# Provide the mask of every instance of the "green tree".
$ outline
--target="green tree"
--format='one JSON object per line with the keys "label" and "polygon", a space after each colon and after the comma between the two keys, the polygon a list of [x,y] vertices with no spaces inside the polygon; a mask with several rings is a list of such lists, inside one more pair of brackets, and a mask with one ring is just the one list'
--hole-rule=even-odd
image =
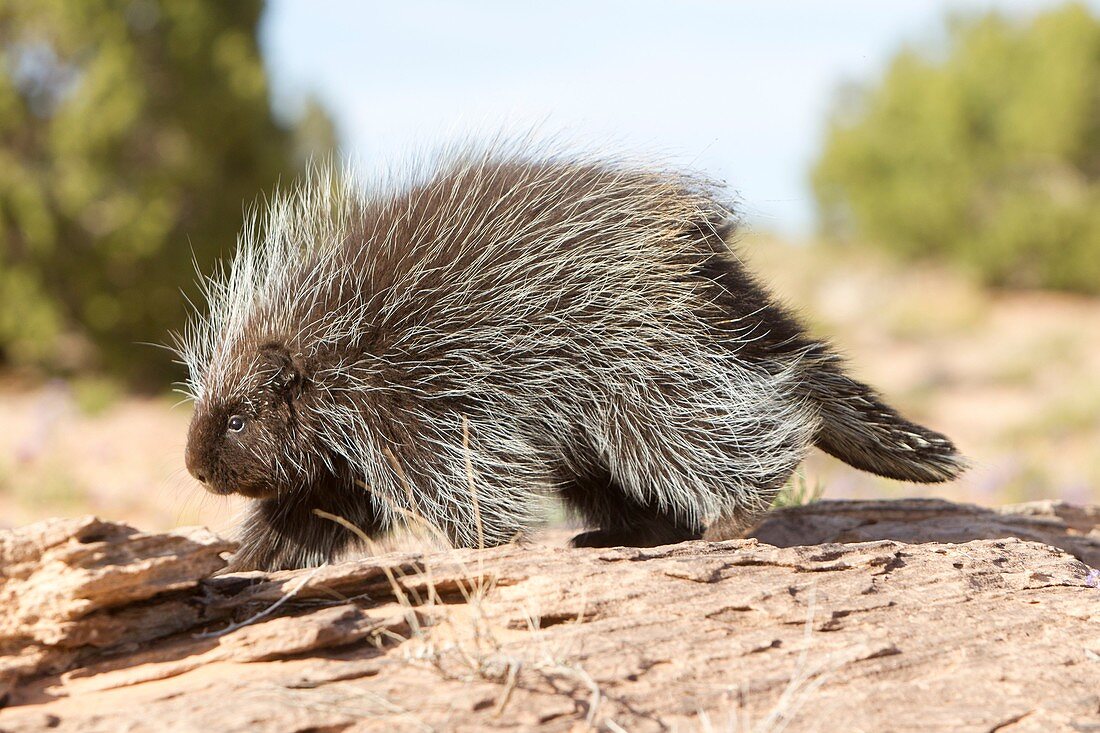
{"label": "green tree", "polygon": [[[57,369],[95,367],[138,384],[153,386],[167,382],[169,356],[137,342],[167,342],[167,330],[180,327],[186,314],[180,288],[194,292],[194,259],[208,272],[215,259],[232,251],[244,204],[282,178],[294,175],[304,156],[295,144],[305,138],[273,119],[265,72],[258,53],[256,32],[262,9],[260,0],[194,2],[190,0],[0,0],[0,362]],[[311,106],[308,139],[333,141],[329,120]]]}
{"label": "green tree", "polygon": [[901,50],[878,83],[840,94],[812,178],[824,230],[835,237],[864,240],[910,258],[932,257],[961,264],[994,286],[1041,287],[1100,293],[1100,22],[1082,5],[1070,4],[1021,22],[994,14],[950,21],[943,44],[935,48]]}

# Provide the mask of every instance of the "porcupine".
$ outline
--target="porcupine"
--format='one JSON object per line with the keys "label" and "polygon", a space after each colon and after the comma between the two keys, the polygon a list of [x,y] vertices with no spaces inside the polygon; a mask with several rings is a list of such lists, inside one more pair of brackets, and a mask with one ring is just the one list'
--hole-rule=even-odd
{"label": "porcupine", "polygon": [[904,419],[868,386],[850,377],[834,349],[808,334],[745,268],[732,247],[737,221],[721,185],[694,173],[589,156],[491,146],[450,152],[397,183],[370,186],[324,165],[250,215],[230,267],[203,281],[208,313],[195,316],[177,343],[195,405],[186,451],[187,469],[212,492],[253,498],[240,527],[235,569],[297,568],[331,561],[355,545],[357,534],[313,510],[338,516],[373,537],[418,517],[460,547],[497,546],[540,523],[550,497],[559,497],[591,527],[573,540],[575,546],[656,545],[694,539],[719,518],[752,516],[768,506],[813,445],[863,471],[919,483],[955,478],[965,463],[947,437]]}

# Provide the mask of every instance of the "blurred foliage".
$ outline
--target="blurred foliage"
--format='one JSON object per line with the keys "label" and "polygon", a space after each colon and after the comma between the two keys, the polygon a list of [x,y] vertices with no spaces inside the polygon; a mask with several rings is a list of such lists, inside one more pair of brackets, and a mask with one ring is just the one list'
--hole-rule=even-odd
{"label": "blurred foliage", "polygon": [[1070,4],[1018,23],[996,14],[950,20],[942,47],[899,52],[878,85],[842,91],[828,129],[823,153],[812,174],[825,232],[840,239],[859,238],[909,258],[936,258],[964,265],[991,286],[1040,287],[1100,293],[1100,22],[1082,5]]}
{"label": "blurred foliage", "polygon": [[256,36],[263,5],[257,0],[194,2],[190,0],[0,0],[0,362],[55,371],[97,369],[140,386],[164,385],[170,356],[138,342],[167,343],[167,330],[181,326],[185,312],[181,288],[193,293],[195,276],[191,254],[204,271],[233,248],[244,205],[281,178],[294,175],[308,153],[326,154],[333,146],[332,126],[322,109],[309,104],[297,131],[274,120]]}
{"label": "blurred foliage", "polygon": [[817,502],[823,497],[825,486],[817,480],[811,485],[800,471],[794,475],[784,486],[773,501],[772,508],[781,508],[802,506]]}

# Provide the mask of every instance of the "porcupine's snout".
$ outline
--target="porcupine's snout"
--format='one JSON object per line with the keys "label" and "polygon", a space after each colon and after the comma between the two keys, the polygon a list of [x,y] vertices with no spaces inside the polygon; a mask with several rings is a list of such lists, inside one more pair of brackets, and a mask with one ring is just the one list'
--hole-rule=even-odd
{"label": "porcupine's snout", "polygon": [[196,416],[193,420],[189,429],[187,445],[185,452],[185,464],[188,472],[210,492],[219,495],[226,495],[232,493],[232,488],[226,485],[219,478],[215,463],[216,455],[210,450],[209,439],[205,434],[209,431],[204,428],[204,421],[200,416]]}
{"label": "porcupine's snout", "polygon": [[190,459],[191,453],[188,451],[186,463],[189,473],[197,480],[203,484],[207,483],[206,471],[196,462]]}
{"label": "porcupine's snout", "polygon": [[[185,458],[185,464],[190,474],[211,493],[218,495],[226,495],[234,493],[253,498],[263,498],[271,493],[270,487],[261,471],[249,471],[247,462],[242,460],[242,451],[236,436],[227,440],[224,417],[217,412],[211,414],[201,409],[196,412],[189,429]],[[235,415],[230,420],[237,419]]]}
{"label": "porcupine's snout", "polygon": [[210,493],[219,495],[238,494],[254,499],[266,499],[278,493],[278,487],[272,478],[273,470],[271,461],[266,460],[258,446],[270,444],[272,438],[266,434],[262,420],[241,411],[239,406],[215,405],[198,405],[187,433],[187,447],[183,455],[188,472]]}
{"label": "porcupine's snout", "polygon": [[218,495],[227,495],[233,491],[212,480],[213,473],[209,469],[196,459],[192,458],[193,453],[188,450],[186,464],[189,474],[203,485],[205,489],[211,493]]}
{"label": "porcupine's snout", "polygon": [[192,420],[188,432],[187,443],[185,451],[185,464],[188,471],[196,480],[205,485],[208,481],[211,473],[209,469],[208,461],[199,447],[199,418],[197,414]]}

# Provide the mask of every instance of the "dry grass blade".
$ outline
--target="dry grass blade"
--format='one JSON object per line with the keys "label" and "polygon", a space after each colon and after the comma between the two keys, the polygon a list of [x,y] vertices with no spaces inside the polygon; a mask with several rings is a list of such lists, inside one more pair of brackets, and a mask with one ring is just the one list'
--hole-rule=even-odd
{"label": "dry grass blade", "polygon": [[477,532],[479,549],[484,549],[484,530],[475,483],[470,443],[468,417],[462,414],[463,445],[468,487],[471,498]]}

